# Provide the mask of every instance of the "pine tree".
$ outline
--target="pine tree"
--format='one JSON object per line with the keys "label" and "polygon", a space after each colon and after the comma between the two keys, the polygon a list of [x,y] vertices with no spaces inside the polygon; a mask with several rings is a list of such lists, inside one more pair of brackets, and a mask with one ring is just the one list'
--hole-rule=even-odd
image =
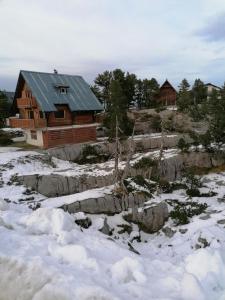
{"label": "pine tree", "polygon": [[189,108],[192,103],[191,95],[190,90],[190,86],[187,80],[185,79],[183,79],[180,84],[179,87],[177,103],[178,110],[183,112],[188,111]]}
{"label": "pine tree", "polygon": [[207,99],[207,89],[205,85],[204,86],[204,82],[199,79],[196,79],[194,83],[192,89],[192,93],[195,106],[196,105],[201,104],[201,103],[206,101]]}
{"label": "pine tree", "polygon": [[106,71],[101,74],[98,74],[95,80],[94,79],[95,86],[94,84],[95,88],[94,87],[93,91],[95,94],[97,98],[98,96],[101,100],[106,111],[110,104],[109,103],[110,94],[109,96],[110,83],[112,79],[112,72],[108,71]]}
{"label": "pine tree", "polygon": [[212,93],[209,99],[208,104],[208,113],[209,117],[208,119],[210,124],[209,129],[210,134],[214,142],[218,144],[218,146],[225,143],[225,84],[220,93],[218,93],[215,89]]}
{"label": "pine tree", "polygon": [[7,98],[3,92],[1,90],[0,92],[0,127],[3,127],[5,123],[5,118],[9,117],[10,113],[10,107],[11,107],[10,103],[9,103]]}
{"label": "pine tree", "polygon": [[115,137],[116,131],[116,118],[117,120],[120,131],[119,129],[119,135],[122,136],[126,136],[130,134],[131,134],[132,129],[132,125],[130,120],[128,119],[127,114],[127,99],[125,95],[121,86],[121,83],[117,80],[113,79],[111,82],[110,87],[110,99],[109,97],[110,105],[105,120],[105,124],[109,129],[109,136],[111,139]]}

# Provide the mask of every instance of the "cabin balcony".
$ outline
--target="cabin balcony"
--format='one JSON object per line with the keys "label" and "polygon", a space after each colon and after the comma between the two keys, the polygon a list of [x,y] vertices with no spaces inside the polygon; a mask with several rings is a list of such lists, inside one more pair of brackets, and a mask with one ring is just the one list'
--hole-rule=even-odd
{"label": "cabin balcony", "polygon": [[9,119],[9,123],[10,127],[17,128],[30,129],[39,128],[43,128],[47,126],[47,122],[46,119],[26,119],[15,117],[10,117]]}
{"label": "cabin balcony", "polygon": [[20,108],[29,108],[36,107],[37,105],[35,98],[17,98],[17,107]]}

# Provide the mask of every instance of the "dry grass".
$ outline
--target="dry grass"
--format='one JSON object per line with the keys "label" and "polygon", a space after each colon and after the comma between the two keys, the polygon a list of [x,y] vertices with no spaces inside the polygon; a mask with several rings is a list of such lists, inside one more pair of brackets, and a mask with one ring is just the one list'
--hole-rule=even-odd
{"label": "dry grass", "polygon": [[15,142],[9,146],[11,146],[21,148],[25,150],[29,150],[42,149],[38,147],[33,145],[28,144],[24,141],[25,142]]}

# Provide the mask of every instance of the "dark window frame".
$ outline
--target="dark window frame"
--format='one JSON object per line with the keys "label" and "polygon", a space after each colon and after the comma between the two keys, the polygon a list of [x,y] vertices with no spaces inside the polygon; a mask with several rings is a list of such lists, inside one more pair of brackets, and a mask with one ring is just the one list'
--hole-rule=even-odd
{"label": "dark window frame", "polygon": [[[56,111],[55,110],[54,115],[55,119],[65,119],[65,110],[64,109],[60,109]],[[63,112],[63,116],[62,114]]]}
{"label": "dark window frame", "polygon": [[30,131],[31,139],[36,140],[37,140],[37,131],[36,130],[32,130]]}
{"label": "dark window frame", "polygon": [[44,115],[43,111],[39,111],[39,117],[40,119],[44,119]]}
{"label": "dark window frame", "polygon": [[34,119],[34,111],[32,110],[28,110],[28,115],[29,119]]}

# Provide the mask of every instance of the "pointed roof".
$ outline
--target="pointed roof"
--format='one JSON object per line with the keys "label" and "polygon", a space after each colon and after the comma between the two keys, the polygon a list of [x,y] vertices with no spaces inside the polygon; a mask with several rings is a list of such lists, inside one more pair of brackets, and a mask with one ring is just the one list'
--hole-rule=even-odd
{"label": "pointed roof", "polygon": [[170,82],[166,79],[164,83],[161,85],[160,89],[165,88],[172,88],[175,92],[176,90],[175,89]]}
{"label": "pointed roof", "polygon": [[[14,100],[20,96],[21,87],[25,81],[33,95],[43,111],[48,112],[57,110],[55,106],[57,104],[67,104],[71,111],[99,111],[103,110],[103,108],[99,101],[91,90],[88,84],[84,80],[81,76],[74,75],[70,75],[54,73],[50,73],[27,71],[22,70],[19,75]],[[64,87],[68,89],[68,92],[64,94],[58,92],[60,87]]]}

